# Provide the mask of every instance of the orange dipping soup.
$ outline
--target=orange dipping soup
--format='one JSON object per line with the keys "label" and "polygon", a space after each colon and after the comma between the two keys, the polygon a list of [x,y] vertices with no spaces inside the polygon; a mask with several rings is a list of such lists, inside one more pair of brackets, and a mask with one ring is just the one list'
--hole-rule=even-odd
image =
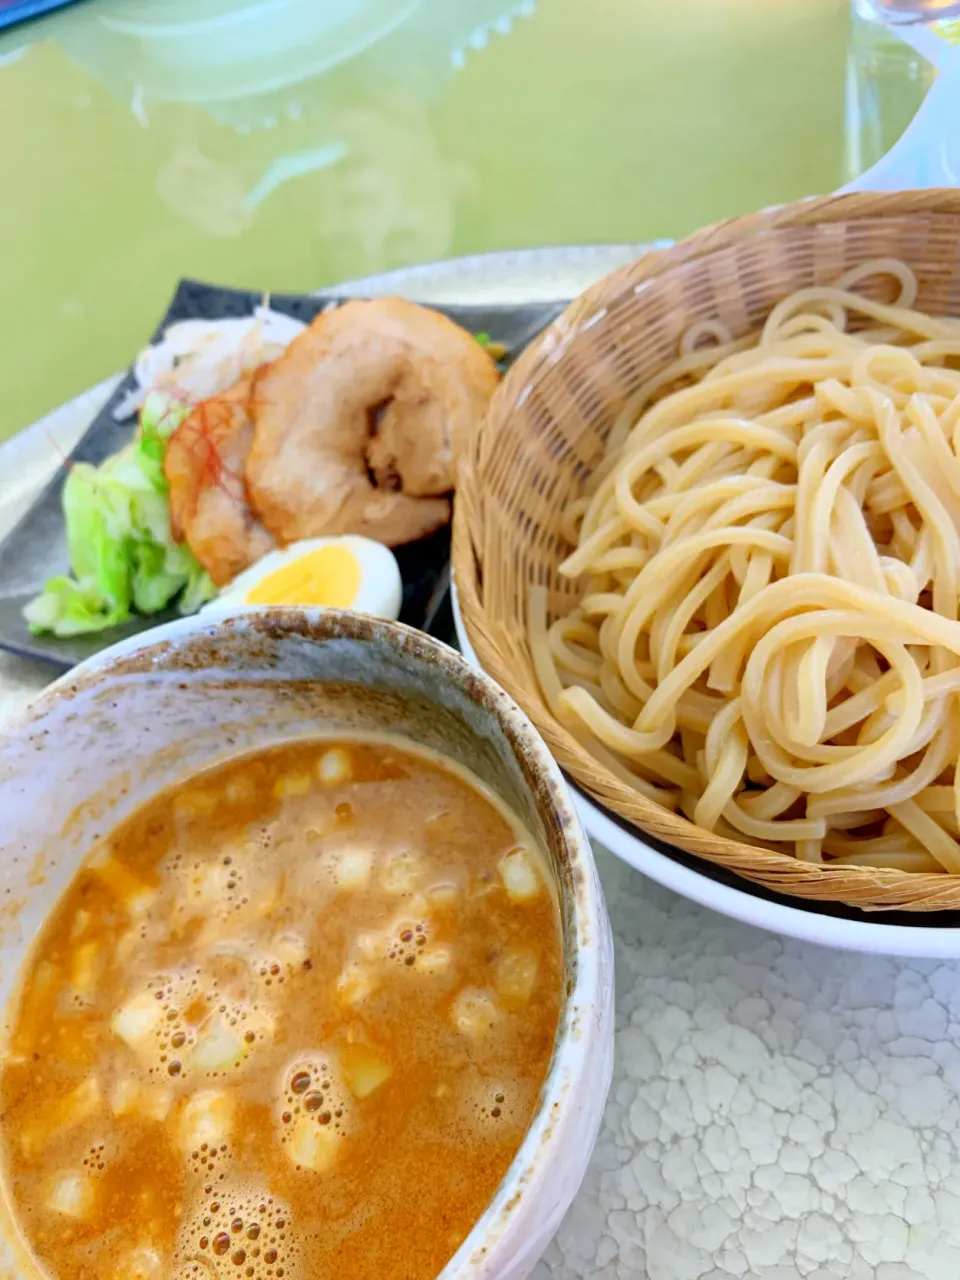
{"label": "orange dipping soup", "polygon": [[553,1049],[562,993],[561,925],[552,881],[531,837],[475,780],[439,759],[387,739],[300,742],[237,758],[153,799],[93,849],[45,927],[32,953],[0,1078],[0,1133],[6,1194],[25,1241],[53,1280],[426,1280],[437,1275],[479,1218],[514,1158],[534,1113]]}

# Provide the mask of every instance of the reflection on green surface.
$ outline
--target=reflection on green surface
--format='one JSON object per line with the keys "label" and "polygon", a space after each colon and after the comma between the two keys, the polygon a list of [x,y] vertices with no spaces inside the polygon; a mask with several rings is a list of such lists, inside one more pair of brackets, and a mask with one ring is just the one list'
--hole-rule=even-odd
{"label": "reflection on green surface", "polygon": [[16,29],[0,40],[0,168],[5,182],[0,214],[7,304],[0,322],[7,375],[0,383],[0,439],[126,363],[144,341],[182,274],[239,285],[301,291],[362,273],[479,250],[538,244],[629,240],[678,235],[715,218],[836,186],[842,179],[846,0],[432,0],[93,0],[42,22]]}

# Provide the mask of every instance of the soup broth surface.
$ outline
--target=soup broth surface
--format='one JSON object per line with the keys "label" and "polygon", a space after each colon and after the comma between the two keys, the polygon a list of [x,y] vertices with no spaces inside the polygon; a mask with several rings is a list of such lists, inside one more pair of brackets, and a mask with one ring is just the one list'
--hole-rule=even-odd
{"label": "soup broth surface", "polygon": [[552,884],[530,837],[470,779],[432,757],[385,739],[296,743],[233,759],[150,801],[94,848],[48,922],[31,956],[0,1072],[0,1125],[5,1193],[28,1246],[55,1280],[366,1280],[436,1277],[482,1213],[512,1160],[534,1113],[553,1047],[563,987],[559,916]]}

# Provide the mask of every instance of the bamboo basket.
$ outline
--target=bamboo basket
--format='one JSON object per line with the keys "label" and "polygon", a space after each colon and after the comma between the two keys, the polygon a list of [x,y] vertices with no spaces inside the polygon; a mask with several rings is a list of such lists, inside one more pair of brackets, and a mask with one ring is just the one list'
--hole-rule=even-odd
{"label": "bamboo basket", "polygon": [[[902,259],[916,272],[921,286],[916,307],[935,314],[960,315],[960,190],[947,189],[890,193],[859,193],[812,199],[720,223],[615,272],[581,295],[520,358],[499,387],[488,416],[462,460],[454,519],[453,567],[465,629],[483,667],[515,698],[539,728],[564,770],[595,800],[634,827],[778,893],[876,911],[895,909],[923,912],[960,908],[960,876],[806,864],[787,854],[711,834],[634,791],[593,758],[547,709],[537,685],[526,637],[526,591],[532,582],[547,585],[551,620],[575,605],[579,589],[556,572],[568,548],[560,529],[561,513],[599,463],[610,426],[636,389],[675,357],[682,334],[697,321],[720,320],[738,336],[757,329],[775,304],[794,290],[835,281],[846,269],[878,256]],[[872,281],[872,296],[888,301],[888,281]]]}

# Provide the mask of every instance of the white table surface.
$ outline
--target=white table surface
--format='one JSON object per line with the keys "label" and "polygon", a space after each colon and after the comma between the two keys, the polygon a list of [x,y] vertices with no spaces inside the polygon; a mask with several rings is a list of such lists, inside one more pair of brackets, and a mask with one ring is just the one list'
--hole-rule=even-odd
{"label": "white table surface", "polygon": [[[893,960],[831,951],[767,934],[686,901],[597,850],[617,941],[617,1061],[605,1122],[586,1182],[533,1280],[726,1280],[736,1276],[755,1280],[958,1280],[960,1261],[960,970],[956,962]],[[36,440],[53,438],[66,449],[110,388],[105,384],[32,429],[3,449],[0,470],[0,535],[56,463],[56,449],[37,455]],[[48,670],[0,654],[0,719],[21,708],[49,677]]]}

